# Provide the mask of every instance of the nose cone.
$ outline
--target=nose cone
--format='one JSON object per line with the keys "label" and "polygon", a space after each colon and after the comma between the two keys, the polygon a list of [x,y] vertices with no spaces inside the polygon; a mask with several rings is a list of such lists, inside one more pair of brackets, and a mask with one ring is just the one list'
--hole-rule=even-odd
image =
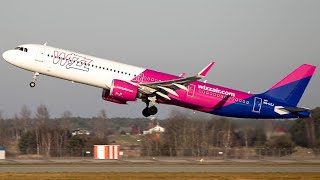
{"label": "nose cone", "polygon": [[2,55],[5,60],[9,59],[10,53],[7,51],[5,51]]}
{"label": "nose cone", "polygon": [[11,51],[13,50],[7,50],[9,51],[5,51],[2,55],[4,59],[8,62],[12,61],[12,60],[14,57],[14,52]]}

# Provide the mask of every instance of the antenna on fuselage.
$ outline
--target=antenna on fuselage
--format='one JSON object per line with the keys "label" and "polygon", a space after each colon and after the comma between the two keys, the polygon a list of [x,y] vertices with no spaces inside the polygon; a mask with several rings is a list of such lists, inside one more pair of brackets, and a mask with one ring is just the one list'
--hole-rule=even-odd
{"label": "antenna on fuselage", "polygon": [[45,41],[44,46],[47,46],[47,42],[46,43]]}

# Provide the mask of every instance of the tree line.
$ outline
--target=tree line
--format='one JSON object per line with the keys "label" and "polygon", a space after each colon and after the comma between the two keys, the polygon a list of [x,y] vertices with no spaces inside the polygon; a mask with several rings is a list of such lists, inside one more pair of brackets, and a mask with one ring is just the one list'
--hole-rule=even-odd
{"label": "tree line", "polygon": [[[227,153],[235,147],[246,148],[255,148],[260,151],[264,149],[282,148],[292,150],[289,152],[294,152],[295,146],[299,146],[311,148],[320,148],[320,127],[319,123],[320,115],[320,108],[316,108],[311,111],[312,117],[307,119],[287,120],[266,120],[225,118],[217,116],[204,117],[173,110],[167,119],[157,120],[161,126],[165,128],[165,132],[160,135],[160,138],[152,138],[152,135],[141,136],[141,155],[154,156],[201,156],[210,155],[211,150],[222,149]],[[51,118],[48,108],[44,105],[39,105],[33,113],[27,106],[23,106],[18,114],[14,115],[14,117],[5,119],[0,115],[0,145],[12,149],[11,153],[15,151],[18,154],[34,154],[50,156],[54,156],[58,155],[63,156],[66,150],[76,153],[83,153],[78,150],[85,148],[92,149],[94,144],[109,144],[110,136],[120,135],[121,128],[130,127],[131,134],[135,134],[136,136],[149,127],[150,120],[145,118],[108,118],[104,110],[99,111],[96,117],[89,118],[75,117],[68,111],[63,112],[60,118]],[[84,128],[90,130],[90,135],[80,135],[72,136],[72,131],[78,128]],[[265,155],[269,155],[266,150]]]}
{"label": "tree line", "polygon": [[163,122],[163,126],[166,130],[159,139],[145,137],[142,146],[142,155],[151,156],[203,156],[212,155],[215,149],[219,149],[227,153],[235,147],[239,148],[255,148],[260,154],[267,155],[271,155],[274,149],[284,149],[279,154],[286,155],[295,151],[295,147],[299,146],[316,149],[320,147],[320,128],[319,124],[320,116],[320,108],[316,108],[311,111],[312,116],[306,119],[288,120],[267,120],[245,119],[238,119],[215,117],[214,116],[210,119],[206,119],[199,117],[193,117],[189,114],[182,113],[178,111],[173,111],[168,119]]}

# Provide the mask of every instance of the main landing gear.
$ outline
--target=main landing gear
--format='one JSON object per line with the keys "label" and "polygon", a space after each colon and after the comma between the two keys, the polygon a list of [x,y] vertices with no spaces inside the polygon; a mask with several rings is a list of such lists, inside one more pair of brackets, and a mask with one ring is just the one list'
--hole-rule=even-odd
{"label": "main landing gear", "polygon": [[[152,96],[154,97],[148,97],[148,100],[146,102],[146,108],[144,108],[142,112],[143,116],[148,117],[151,115],[155,115],[158,111],[157,107],[155,105],[156,100],[156,96]],[[149,107],[149,104],[151,101],[152,105],[152,106]]]}
{"label": "main landing gear", "polygon": [[40,74],[38,72],[34,72],[33,74],[33,78],[32,82],[29,83],[31,84],[29,84],[31,88],[35,87],[36,83],[35,83],[37,79],[37,78]]}

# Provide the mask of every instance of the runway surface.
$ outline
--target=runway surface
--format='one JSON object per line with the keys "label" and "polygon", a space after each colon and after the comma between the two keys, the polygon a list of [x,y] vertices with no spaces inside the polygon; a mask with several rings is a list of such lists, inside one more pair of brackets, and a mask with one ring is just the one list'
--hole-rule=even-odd
{"label": "runway surface", "polygon": [[86,165],[24,165],[4,165],[0,166],[0,172],[320,172],[320,166],[257,166],[232,166],[202,165],[151,165],[147,166],[135,165],[117,165],[113,166],[109,165],[103,166],[105,165],[92,165],[88,164]]}

